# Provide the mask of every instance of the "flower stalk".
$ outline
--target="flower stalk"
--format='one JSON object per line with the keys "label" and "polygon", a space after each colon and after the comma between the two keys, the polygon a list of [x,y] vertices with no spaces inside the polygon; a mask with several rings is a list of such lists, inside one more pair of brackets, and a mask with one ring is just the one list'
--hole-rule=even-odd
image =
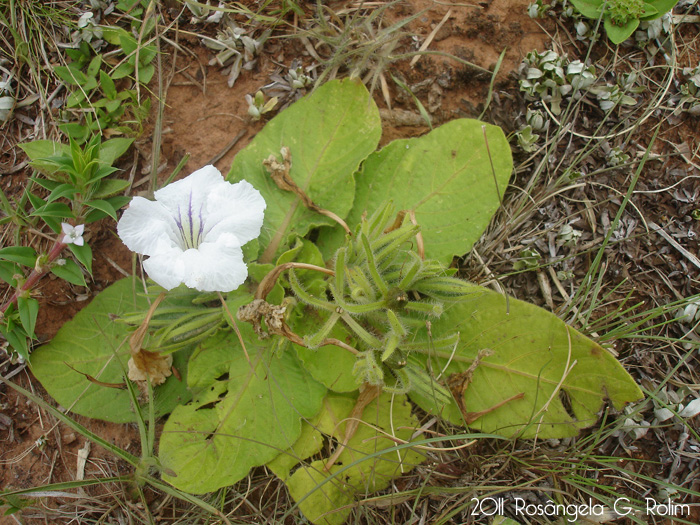
{"label": "flower stalk", "polygon": [[334,276],[335,272],[332,270],[311,264],[295,262],[289,262],[277,266],[270,271],[263,279],[256,290],[255,299],[265,299],[273,288],[281,274],[285,271],[291,269],[299,269],[319,271],[328,275]]}
{"label": "flower stalk", "polygon": [[[312,201],[310,197],[298,186],[291,176],[291,168],[292,164],[291,153],[288,147],[284,146],[280,149],[282,162],[279,161],[275,155],[271,155],[263,161],[263,165],[270,175],[271,178],[281,190],[294,193],[301,201],[306,208],[329,218],[338,223],[345,231],[348,236],[352,236],[352,232],[345,221],[332,211],[322,208]],[[265,251],[259,260],[264,263],[270,262],[274,254],[274,246],[271,244]]]}

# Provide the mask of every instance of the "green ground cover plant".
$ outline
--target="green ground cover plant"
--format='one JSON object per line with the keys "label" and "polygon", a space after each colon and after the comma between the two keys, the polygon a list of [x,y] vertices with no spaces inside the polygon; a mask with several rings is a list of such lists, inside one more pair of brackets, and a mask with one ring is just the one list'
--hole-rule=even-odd
{"label": "green ground cover plant", "polygon": [[[37,173],[18,172],[0,190],[0,276],[11,284],[2,302],[7,356],[0,364],[1,393],[0,430],[17,437],[0,456],[0,474],[14,479],[0,493],[0,510],[19,520],[156,523],[315,522],[526,523],[497,516],[487,501],[501,498],[510,517],[513,498],[532,498],[546,504],[599,502],[607,520],[619,495],[629,497],[629,522],[644,523],[645,498],[693,503],[700,495],[690,480],[697,443],[697,304],[693,230],[700,215],[692,209],[695,143],[685,129],[698,108],[693,1],[681,0],[674,13],[640,24],[619,48],[601,36],[606,2],[593,18],[582,18],[568,1],[534,2],[528,11],[547,32],[546,44],[524,57],[519,86],[498,71],[525,56],[498,48],[504,36],[495,31],[497,62],[489,66],[459,46],[487,20],[487,12],[457,4],[424,10],[411,0],[342,4],[267,0],[258,6],[121,0],[85,3],[9,2],[14,12],[1,11],[0,123],[9,138],[31,136],[32,100],[41,99],[48,140],[24,145]],[[175,101],[184,89],[192,99],[182,106],[203,107],[197,123],[230,115],[246,127],[215,157],[217,127],[194,152],[216,164],[246,131],[258,137],[239,153],[220,188],[223,195],[246,180],[267,204],[260,230],[211,239],[198,216],[169,231],[189,249],[175,253],[170,246],[133,245],[132,273],[141,262],[146,273],[102,287],[130,271],[112,228],[128,195],[140,194],[123,213],[151,221],[145,203],[167,208],[168,196],[197,197],[212,171],[210,166],[170,185],[186,156],[163,184],[158,172],[192,142],[176,136],[185,113]],[[64,282],[36,282],[49,272],[75,286],[62,293],[71,305],[101,292],[45,346],[32,353],[32,335],[47,333],[38,310]],[[393,141],[377,151],[380,124],[376,108],[357,81],[322,83],[349,74],[383,96],[382,133],[420,138]],[[87,456],[86,479],[76,479],[72,462],[78,443],[65,447],[69,433],[100,446]],[[222,66],[235,101],[216,93],[219,80],[193,51],[196,41],[214,50],[208,66]],[[138,135],[149,105],[146,96],[158,101],[153,142]],[[71,50],[50,42],[50,19],[70,28]],[[60,406],[43,400],[25,366],[36,372]],[[99,152],[130,147],[134,157],[117,162]],[[513,11],[500,24],[531,23]],[[491,2],[488,20],[498,20],[499,2]],[[132,185],[119,178],[112,166],[124,167]],[[53,118],[70,137],[51,133]],[[471,108],[461,97],[487,102]],[[695,515],[682,515],[679,523],[695,523]],[[501,128],[455,115],[501,123]],[[226,113],[209,112],[225,101]]]}
{"label": "green ground cover plant", "polygon": [[[9,343],[13,357],[26,361],[32,345],[39,305],[31,290],[49,272],[74,285],[86,286],[85,275],[92,275],[92,249],[81,237],[86,225],[108,216],[117,221],[117,213],[130,199],[122,195],[131,184],[114,176],[119,170],[114,165],[142,131],[142,123],[150,111],[150,99],[141,97],[140,89],[151,81],[155,72],[156,47],[143,42],[154,31],[154,20],[142,15],[149,2],[124,1],[115,6],[118,10],[141,16],[132,20],[131,28],[139,37],[118,26],[96,26],[92,11],[85,12],[76,25],[65,12],[51,5],[29,7],[9,3],[9,20],[0,12],[0,19],[10,30],[18,56],[18,64],[27,63],[41,96],[46,98],[43,71],[48,70],[68,91],[57,126],[69,141],[42,139],[20,144],[36,172],[20,198],[12,201],[0,190],[0,208],[5,214],[0,224],[14,226],[13,244],[0,249],[0,278],[17,291],[0,305],[0,332]],[[45,56],[52,29],[50,21],[54,18],[74,28],[75,45],[64,50],[64,64],[37,69],[37,62]],[[24,244],[23,233],[30,228],[49,231],[56,236],[54,245],[44,254]],[[15,103],[14,98],[7,109],[6,121]],[[65,248],[70,250],[72,257],[61,257]],[[107,59],[106,46],[114,48]],[[9,80],[2,89],[9,89]]]}
{"label": "green ground cover plant", "polygon": [[[21,207],[14,207],[7,201],[5,207],[13,212],[7,216],[19,224],[35,224],[39,219],[57,236],[55,246],[47,253],[38,255],[33,248],[25,246],[11,246],[0,249],[0,278],[18,291],[0,307],[0,332],[10,342],[20,358],[26,360],[29,355],[28,341],[35,338],[34,329],[39,308],[37,299],[31,297],[31,290],[38,280],[49,271],[58,277],[78,286],[86,286],[82,269],[72,258],[59,258],[64,248],[69,248],[76,259],[88,274],[92,274],[92,249],[82,239],[84,226],[107,216],[117,220],[117,211],[130,200],[119,194],[128,186],[129,182],[109,177],[117,171],[112,165],[131,145],[133,139],[115,138],[103,142],[96,134],[83,148],[72,139],[69,145],[47,140],[33,141],[22,146],[34,166],[45,175],[33,178],[32,182],[49,193],[44,199],[36,190],[28,189],[25,194],[34,211],[25,214]],[[78,224],[75,229],[70,223]]]}
{"label": "green ground cover plant", "polygon": [[[248,260],[250,282],[233,290],[219,283],[219,274],[160,280],[158,254],[143,247],[148,273],[172,292],[128,278],[111,285],[30,358],[33,373],[60,404],[79,414],[120,422],[131,421],[144,411],[169,414],[155,455],[148,464],[179,490],[200,495],[236,483],[255,466],[266,465],[283,480],[305,516],[314,523],[343,523],[355,494],[377,491],[424,460],[413,434],[419,424],[410,411],[409,399],[426,411],[473,430],[472,436],[563,438],[595,423],[606,401],[618,409],[642,397],[639,388],[609,352],[542,309],[458,279],[449,265],[453,256],[467,252],[478,239],[499,206],[513,166],[509,146],[500,128],[470,119],[456,119],[419,138],[395,141],[376,151],[381,130],[378,111],[365,87],[356,80],[331,81],[273,118],[235,160],[226,179],[265,199],[266,210],[259,236],[229,256]],[[177,206],[176,231],[182,233],[184,257],[203,257],[212,227],[206,215],[219,213],[201,203],[196,186],[183,184],[189,215]],[[141,371],[141,400],[134,404],[132,380],[134,369]],[[175,185],[155,193],[165,206],[177,190]],[[326,439],[337,444],[332,454],[321,453]],[[181,280],[202,294],[177,285]],[[179,377],[169,376],[174,365]]]}
{"label": "green ground cover plant", "polygon": [[575,8],[584,16],[591,19],[602,19],[607,34],[613,44],[619,44],[631,36],[639,26],[640,22],[659,18],[669,11],[677,4],[679,0],[651,0],[646,2],[642,0],[570,0]]}

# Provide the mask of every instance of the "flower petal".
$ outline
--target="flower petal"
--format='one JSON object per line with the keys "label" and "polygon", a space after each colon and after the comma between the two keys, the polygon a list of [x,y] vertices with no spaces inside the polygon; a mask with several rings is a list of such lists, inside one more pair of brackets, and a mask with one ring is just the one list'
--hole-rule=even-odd
{"label": "flower petal", "polygon": [[155,202],[138,197],[134,198],[118,224],[118,234],[132,251],[151,256],[143,264],[150,278],[168,290],[182,284],[200,291],[232,291],[242,284],[247,276],[247,268],[243,260],[241,246],[259,235],[264,216],[265,202],[259,192],[245,180],[233,185],[225,180],[214,166],[206,166],[183,179],[155,192]]}
{"label": "flower petal", "polygon": [[185,277],[184,282],[186,286],[202,291],[215,291],[228,292],[236,289],[244,282],[247,276],[247,268],[243,260],[243,255],[240,247],[230,244],[204,242],[200,245],[198,250],[187,250],[181,259],[184,263],[185,269]]}
{"label": "flower petal", "polygon": [[237,245],[237,240],[231,236],[223,236],[222,240],[228,239],[229,242],[209,243],[202,243],[198,249],[190,249],[183,252],[177,249],[165,250],[160,253],[149,258],[143,263],[144,268],[151,279],[165,289],[170,290],[183,283],[188,287],[207,292],[215,291],[228,292],[236,289],[244,282],[247,276],[247,268],[243,260],[242,250]]}
{"label": "flower petal", "polygon": [[168,185],[154,193],[155,199],[177,217],[178,209],[183,213],[187,212],[190,207],[198,211],[203,211],[210,193],[218,191],[220,186],[227,184],[218,169],[211,165],[207,165],[184,178]]}
{"label": "flower petal", "polygon": [[184,252],[176,248],[172,248],[169,250],[163,250],[147,259],[143,263],[143,268],[151,279],[159,285],[168,290],[175,288],[181,284],[185,278],[185,266],[183,257]]}
{"label": "flower petal", "polygon": [[226,183],[209,196],[205,237],[208,242],[216,242],[221,235],[228,233],[235,235],[239,242],[243,245],[259,236],[263,221],[266,204],[261,194],[247,181],[243,180],[235,184]]}
{"label": "flower petal", "polygon": [[177,227],[172,216],[162,204],[139,197],[133,197],[129,207],[122,216],[117,226],[118,235],[129,249],[140,254],[153,255],[157,254],[157,249],[163,247],[163,241],[166,241],[165,247],[175,248],[180,244],[175,234]]}
{"label": "flower petal", "polygon": [[175,226],[175,233],[179,239],[179,244],[183,250],[191,248],[197,248],[203,239],[204,231],[212,228],[208,210],[212,196],[222,193],[230,184],[225,182],[221,174],[214,166],[208,165],[185,178],[169,185],[154,193],[155,199],[166,208],[173,218]]}

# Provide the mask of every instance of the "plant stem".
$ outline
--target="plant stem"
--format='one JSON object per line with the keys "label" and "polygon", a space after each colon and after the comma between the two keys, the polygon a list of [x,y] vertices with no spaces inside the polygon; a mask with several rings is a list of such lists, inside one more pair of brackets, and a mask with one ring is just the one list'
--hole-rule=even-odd
{"label": "plant stem", "polygon": [[57,259],[67,245],[59,240],[58,239],[46,257],[46,262],[43,264],[34,268],[29,276],[22,286],[17,289],[11,298],[0,307],[0,321],[3,318],[6,311],[12,304],[16,303],[17,299],[27,292],[31,290],[37,283],[49,270],[53,261]]}
{"label": "plant stem", "polygon": [[255,295],[255,299],[265,299],[274,286],[278,278],[284,271],[292,268],[318,271],[329,275],[334,276],[335,272],[331,270],[311,264],[295,262],[288,262],[277,266],[270,271],[263,279],[259,285]]}

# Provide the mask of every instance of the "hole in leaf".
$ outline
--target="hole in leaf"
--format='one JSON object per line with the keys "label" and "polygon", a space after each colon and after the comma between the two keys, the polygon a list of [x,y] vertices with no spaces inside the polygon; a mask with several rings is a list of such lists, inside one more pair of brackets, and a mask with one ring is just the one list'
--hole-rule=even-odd
{"label": "hole in leaf", "polygon": [[225,381],[229,380],[229,374],[230,373],[226,372],[215,378],[216,381]]}
{"label": "hole in leaf", "polygon": [[210,409],[214,408],[219,402],[219,400],[216,400],[202,405],[195,409],[195,411]]}
{"label": "hole in leaf", "polygon": [[310,231],[308,237],[311,242],[315,244],[319,237],[321,230],[320,228],[315,228],[311,230]]}
{"label": "hole in leaf", "polygon": [[225,390],[218,395],[218,399],[204,404],[195,409],[195,411],[210,409],[214,408],[220,401],[222,399],[227,395],[228,392],[229,391]]}
{"label": "hole in leaf", "polygon": [[573,420],[577,420],[577,419],[572,406],[570,397],[566,391],[560,388],[558,395],[561,402],[564,408],[567,413]]}

